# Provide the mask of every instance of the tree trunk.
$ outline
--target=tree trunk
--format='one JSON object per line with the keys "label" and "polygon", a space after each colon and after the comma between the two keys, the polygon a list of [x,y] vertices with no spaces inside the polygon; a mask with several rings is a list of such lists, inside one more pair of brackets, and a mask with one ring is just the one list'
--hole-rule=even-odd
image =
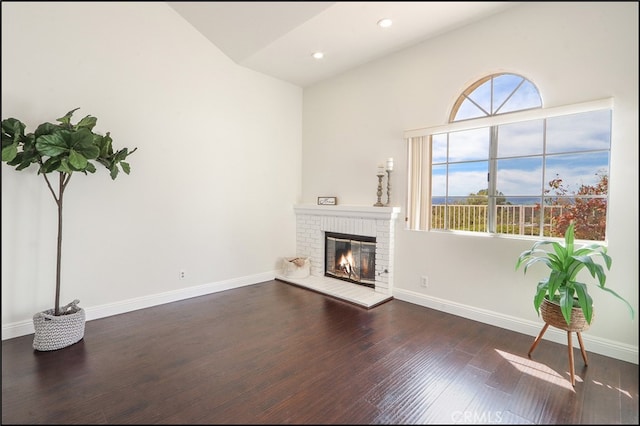
{"label": "tree trunk", "polygon": [[57,236],[57,249],[56,272],[56,281],[55,296],[54,315],[56,316],[60,315],[60,300],[61,278],[61,265],[62,243],[62,231],[63,195],[65,186],[64,181],[65,174],[62,172],[59,173],[59,183],[58,196],[56,200],[58,217]]}

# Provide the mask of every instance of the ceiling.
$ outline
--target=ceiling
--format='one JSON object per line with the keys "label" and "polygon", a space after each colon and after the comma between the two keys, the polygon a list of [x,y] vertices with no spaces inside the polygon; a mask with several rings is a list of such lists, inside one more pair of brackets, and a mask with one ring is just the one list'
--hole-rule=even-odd
{"label": "ceiling", "polygon": [[[269,2],[221,2],[196,1],[192,2],[166,2],[172,8],[237,64],[291,83],[301,87],[305,87],[386,55],[516,6],[522,2]],[[381,29],[375,24],[382,18],[392,18],[393,26]],[[317,51],[325,52],[322,60],[313,59],[312,54]]]}

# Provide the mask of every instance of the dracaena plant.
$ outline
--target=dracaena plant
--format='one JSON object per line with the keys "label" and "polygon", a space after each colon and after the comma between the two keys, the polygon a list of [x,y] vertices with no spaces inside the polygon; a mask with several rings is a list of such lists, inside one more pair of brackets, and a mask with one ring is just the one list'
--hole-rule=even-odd
{"label": "dracaena plant", "polygon": [[[102,135],[93,131],[98,119],[88,114],[74,125],[71,121],[73,113],[80,108],[75,108],[57,120],[58,124],[46,122],[39,125],[33,133],[25,133],[26,125],[18,119],[12,118],[3,119],[1,125],[2,161],[20,171],[34,165],[38,167],[38,175],[42,175],[57,205],[57,258],[56,262],[55,315],[60,315],[61,261],[62,233],[62,217],[64,193],[74,173],[96,173],[95,163],[102,165],[110,171],[111,179],[115,180],[121,170],[128,175],[131,167],[126,160],[137,148],[130,151],[127,147],[114,152],[110,132]],[[57,174],[58,178],[57,189],[52,184],[49,174]]]}
{"label": "dracaena plant", "polygon": [[[610,270],[612,263],[612,259],[607,253],[607,247],[601,244],[595,243],[578,246],[574,244],[574,225],[572,222],[566,230],[564,237],[564,243],[553,240],[544,240],[535,242],[531,248],[522,252],[519,256],[516,263],[516,270],[522,266],[525,274],[530,266],[537,263],[541,263],[547,266],[550,270],[549,276],[539,281],[534,299],[534,307],[540,315],[540,306],[545,298],[559,304],[564,318],[569,325],[571,320],[571,311],[574,306],[581,308],[587,323],[591,323],[593,312],[593,302],[588,290],[588,284],[577,281],[577,276],[580,271],[586,268],[595,280],[595,285],[624,302],[627,306],[633,319],[634,311],[630,303],[614,291],[606,286],[606,272]],[[594,258],[600,258],[604,265],[595,261]]]}

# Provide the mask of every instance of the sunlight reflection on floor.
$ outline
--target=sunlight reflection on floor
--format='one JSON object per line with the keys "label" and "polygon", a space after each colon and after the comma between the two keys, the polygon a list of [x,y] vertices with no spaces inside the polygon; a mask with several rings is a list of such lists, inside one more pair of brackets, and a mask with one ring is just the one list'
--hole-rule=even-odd
{"label": "sunlight reflection on floor", "polygon": [[[495,349],[497,353],[509,362],[516,369],[521,372],[563,387],[574,392],[574,388],[571,384],[570,381],[552,369],[545,365],[527,358],[512,354],[496,349]],[[583,380],[578,376],[576,374],[575,378],[577,382]]]}
{"label": "sunlight reflection on floor", "polygon": [[605,387],[610,390],[615,390],[617,391],[623,396],[630,399],[634,399],[633,398],[630,392],[620,388],[609,385],[607,385],[599,381],[593,380],[591,382],[597,385]]}

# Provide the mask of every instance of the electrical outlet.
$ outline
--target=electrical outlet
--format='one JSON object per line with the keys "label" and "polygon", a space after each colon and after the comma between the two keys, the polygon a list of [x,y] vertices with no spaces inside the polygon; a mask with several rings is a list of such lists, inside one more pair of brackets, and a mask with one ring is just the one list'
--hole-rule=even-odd
{"label": "electrical outlet", "polygon": [[423,276],[421,277],[421,281],[420,283],[421,287],[426,288],[427,288],[429,284],[428,282],[428,278],[427,276]]}
{"label": "electrical outlet", "polygon": [[186,271],[184,270],[180,270],[179,273],[179,278],[181,279],[185,279],[186,277]]}

